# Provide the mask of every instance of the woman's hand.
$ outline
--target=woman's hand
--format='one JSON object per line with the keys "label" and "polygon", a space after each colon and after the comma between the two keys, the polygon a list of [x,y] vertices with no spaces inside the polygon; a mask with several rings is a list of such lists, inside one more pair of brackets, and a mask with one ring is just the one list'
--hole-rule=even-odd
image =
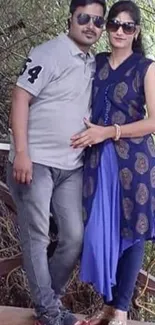
{"label": "woman's hand", "polygon": [[71,137],[71,146],[74,148],[85,148],[88,146],[90,146],[104,141],[109,138],[109,135],[107,131],[109,131],[109,129],[108,127],[100,126],[94,124],[90,122],[86,119],[84,119],[84,122],[87,127],[87,130],[80,133]]}

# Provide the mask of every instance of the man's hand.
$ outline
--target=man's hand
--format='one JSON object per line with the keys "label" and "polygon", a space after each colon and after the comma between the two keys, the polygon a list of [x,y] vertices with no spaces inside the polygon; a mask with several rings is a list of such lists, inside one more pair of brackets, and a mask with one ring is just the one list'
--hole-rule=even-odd
{"label": "man's hand", "polygon": [[23,152],[21,152],[16,154],[13,165],[13,176],[16,181],[16,182],[24,184],[24,183],[29,185],[31,183],[32,179],[32,163],[27,153]]}

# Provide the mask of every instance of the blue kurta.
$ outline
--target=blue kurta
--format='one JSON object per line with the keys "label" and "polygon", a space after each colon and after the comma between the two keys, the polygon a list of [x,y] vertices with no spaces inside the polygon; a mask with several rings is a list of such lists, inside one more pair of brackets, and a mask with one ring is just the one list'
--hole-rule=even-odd
{"label": "blue kurta", "polygon": [[[137,138],[122,138],[116,142],[109,140],[95,146],[87,151],[86,156],[84,174],[83,206],[84,216],[87,221],[85,232],[83,252],[81,264],[81,279],[86,282],[92,283],[100,294],[105,295],[108,300],[112,300],[112,286],[116,284],[116,274],[118,259],[124,250],[143,238],[147,240],[155,237],[155,147],[152,135],[148,135]],[[115,70],[110,67],[108,59],[109,54],[105,53],[101,53],[96,57],[97,67],[93,88],[92,117],[92,122],[99,125],[109,126],[116,123],[121,125],[138,121],[145,118],[146,113],[145,109],[144,78],[147,71],[152,61],[139,54],[134,53],[128,58]]]}

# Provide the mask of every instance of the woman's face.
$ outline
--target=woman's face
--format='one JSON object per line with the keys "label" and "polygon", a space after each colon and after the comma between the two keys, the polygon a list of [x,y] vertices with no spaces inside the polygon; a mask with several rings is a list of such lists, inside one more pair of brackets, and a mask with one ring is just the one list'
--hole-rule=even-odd
{"label": "woman's face", "polygon": [[136,26],[135,23],[128,12],[122,12],[116,16],[113,20],[108,22],[107,25],[107,31],[109,39],[110,44],[112,48],[123,49],[127,49],[131,50],[132,48],[132,44],[135,37],[135,40],[138,36],[140,30],[139,26]]}

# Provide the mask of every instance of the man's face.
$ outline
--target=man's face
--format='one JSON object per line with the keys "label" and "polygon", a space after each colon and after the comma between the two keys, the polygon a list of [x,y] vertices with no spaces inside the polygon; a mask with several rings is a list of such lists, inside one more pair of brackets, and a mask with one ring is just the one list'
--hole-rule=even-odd
{"label": "man's face", "polygon": [[69,34],[72,38],[75,41],[82,46],[90,46],[96,42],[97,42],[100,37],[102,33],[103,27],[103,7],[99,4],[95,3],[93,4],[87,5],[83,7],[84,6],[79,6],[76,10],[71,18],[70,25],[70,30]]}

